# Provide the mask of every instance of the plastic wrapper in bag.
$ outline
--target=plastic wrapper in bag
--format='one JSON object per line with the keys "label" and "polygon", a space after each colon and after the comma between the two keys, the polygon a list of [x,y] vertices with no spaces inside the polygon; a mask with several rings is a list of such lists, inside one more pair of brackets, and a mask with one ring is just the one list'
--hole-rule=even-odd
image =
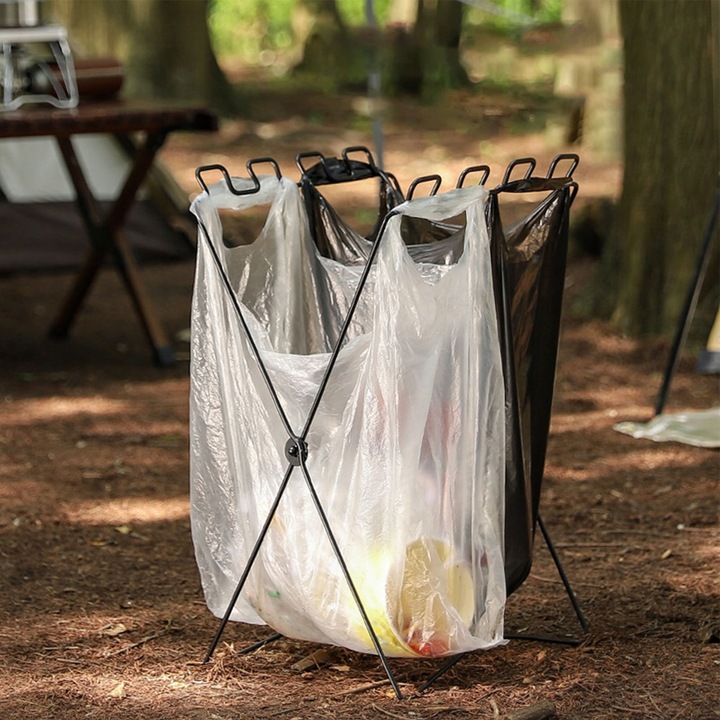
{"label": "plastic wrapper in bag", "polygon": [[[469,188],[401,204],[387,223],[352,323],[308,432],[306,468],[383,652],[390,656],[444,655],[493,646],[502,642],[505,595],[503,560],[505,417],[501,357],[493,295],[489,240],[484,216],[487,193],[483,188]],[[284,452],[288,436],[211,253],[211,241],[291,427],[298,434],[306,422],[362,270],[320,256],[312,239],[298,187],[286,179],[262,178],[260,192],[237,198],[218,183],[192,203],[201,227],[192,314],[191,413],[191,521],[197,560],[208,607],[222,617],[284,477],[290,479],[231,617],[239,621],[267,624],[286,636],[374,653],[374,647],[322,525],[301,470],[288,465]],[[404,218],[422,217],[436,221],[463,216],[464,251],[455,264],[440,266],[413,262],[401,237]],[[229,248],[223,244],[219,208],[241,209],[272,201],[264,229],[252,246]]]}

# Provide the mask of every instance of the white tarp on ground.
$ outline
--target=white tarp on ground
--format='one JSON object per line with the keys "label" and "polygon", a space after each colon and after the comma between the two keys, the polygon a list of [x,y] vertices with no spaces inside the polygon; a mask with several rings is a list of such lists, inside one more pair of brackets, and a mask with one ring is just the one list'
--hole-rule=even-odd
{"label": "white tarp on ground", "polygon": [[648,439],[659,442],[664,441],[675,441],[700,447],[713,448],[720,448],[720,406],[706,410],[698,411],[688,411],[671,414],[662,414],[645,423],[629,422],[623,422],[615,425],[614,430],[638,438]]}

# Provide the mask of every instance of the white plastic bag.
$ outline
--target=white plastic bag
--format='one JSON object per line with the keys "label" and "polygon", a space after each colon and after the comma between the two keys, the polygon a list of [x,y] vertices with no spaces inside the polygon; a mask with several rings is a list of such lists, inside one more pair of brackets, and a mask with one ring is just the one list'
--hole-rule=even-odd
{"label": "white plastic bag", "polygon": [[657,442],[670,441],[680,442],[698,447],[715,448],[720,447],[720,406],[704,410],[696,411],[688,411],[658,415],[646,423],[628,422],[622,422],[615,425],[614,429],[619,432],[637,438],[650,439]]}
{"label": "white plastic bag", "polygon": [[[353,321],[307,435],[307,469],[375,633],[388,656],[447,655],[502,643],[505,588],[503,557],[505,446],[504,390],[484,213],[487,191],[477,186],[402,204],[388,222]],[[230,619],[267,624],[286,636],[375,652],[322,525],[300,468],[289,470],[284,451],[288,436],[209,251],[208,238],[217,250],[251,334],[294,434],[301,434],[362,270],[317,255],[297,187],[287,179],[262,178],[260,192],[236,198],[220,183],[198,197],[192,207],[201,225],[192,315],[191,414],[191,520],[197,560],[208,607],[222,617],[282,481],[289,471],[290,480]],[[465,215],[464,251],[456,265],[440,266],[412,262],[400,233],[403,215],[441,220]],[[225,248],[218,208],[242,209],[272,200],[264,230],[252,246]]]}

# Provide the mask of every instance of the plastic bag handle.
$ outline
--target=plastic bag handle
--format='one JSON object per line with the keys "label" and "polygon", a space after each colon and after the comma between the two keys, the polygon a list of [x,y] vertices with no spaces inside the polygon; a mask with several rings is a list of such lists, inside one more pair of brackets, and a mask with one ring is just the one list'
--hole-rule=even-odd
{"label": "plastic bag handle", "polygon": [[433,186],[429,193],[430,197],[436,195],[440,187],[443,178],[438,174],[431,174],[416,178],[410,185],[406,196],[407,200],[411,200],[413,197],[415,189],[421,184],[433,181]]}
{"label": "plastic bag handle", "polygon": [[479,172],[482,173],[482,177],[477,184],[484,186],[490,174],[490,166],[483,164],[479,165],[470,166],[464,169],[459,176],[457,181],[456,188],[461,188],[464,186],[464,182],[468,175]]}

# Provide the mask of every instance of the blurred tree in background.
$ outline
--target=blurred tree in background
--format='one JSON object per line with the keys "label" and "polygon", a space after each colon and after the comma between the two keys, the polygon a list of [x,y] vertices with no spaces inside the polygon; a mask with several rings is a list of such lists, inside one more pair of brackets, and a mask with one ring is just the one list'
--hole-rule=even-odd
{"label": "blurred tree in background", "polygon": [[52,16],[68,28],[74,51],[83,57],[115,57],[123,63],[125,71],[124,95],[138,99],[167,99],[203,103],[225,112],[236,111],[235,94],[217,63],[209,36],[207,20],[209,0],[92,0],[50,0]]}
{"label": "blurred tree in background", "polygon": [[[631,335],[673,335],[694,275],[698,253],[720,181],[720,0],[620,0],[620,16],[624,45],[624,170],[622,194],[613,233],[603,255],[599,281],[592,310],[613,320]],[[704,300],[697,310],[698,325],[707,329],[718,308],[718,251],[704,284]]]}
{"label": "blurred tree in background", "polygon": [[[600,0],[249,0],[48,0],[55,20],[65,24],[80,55],[118,57],[126,68],[125,96],[204,102],[225,115],[242,112],[237,95],[243,88],[230,86],[220,67],[235,58],[266,69],[266,74],[302,78],[327,92],[366,92],[371,71],[382,77],[384,95],[407,93],[426,100],[436,100],[445,89],[471,85],[465,65],[469,51],[490,56],[498,45],[488,38],[487,30],[513,40],[509,63],[539,60],[532,52],[523,57],[528,30],[563,25],[583,25],[601,50],[612,58],[606,92],[588,91],[588,85],[602,73],[595,65],[569,62],[570,52],[554,64],[556,94],[561,75],[568,95],[583,95],[582,142],[595,151],[604,143],[612,154],[622,143],[623,189],[614,229],[603,253],[598,291],[587,295],[587,308],[594,314],[612,318],[629,334],[672,334],[694,271],[697,251],[717,187],[720,167],[719,96],[720,0],[620,0],[622,47],[618,38],[615,1]],[[714,261],[699,314],[713,315],[717,307],[718,263]],[[624,91],[619,85],[624,51]],[[471,81],[485,80],[475,72]],[[482,25],[484,34],[473,34]]]}
{"label": "blurred tree in background", "polygon": [[560,17],[561,0],[325,0],[118,0],[49,0],[52,17],[68,28],[76,52],[81,56],[115,57],[123,62],[126,74],[125,95],[136,98],[155,97],[205,102],[228,114],[239,108],[235,96],[216,60],[238,59],[271,68],[275,76],[291,72],[312,79],[327,90],[365,87],[370,66],[381,67],[385,93],[407,92],[432,99],[445,89],[465,85],[469,81],[460,57],[460,42],[466,15],[480,11],[488,25],[501,32],[512,32],[534,18],[540,22]]}

